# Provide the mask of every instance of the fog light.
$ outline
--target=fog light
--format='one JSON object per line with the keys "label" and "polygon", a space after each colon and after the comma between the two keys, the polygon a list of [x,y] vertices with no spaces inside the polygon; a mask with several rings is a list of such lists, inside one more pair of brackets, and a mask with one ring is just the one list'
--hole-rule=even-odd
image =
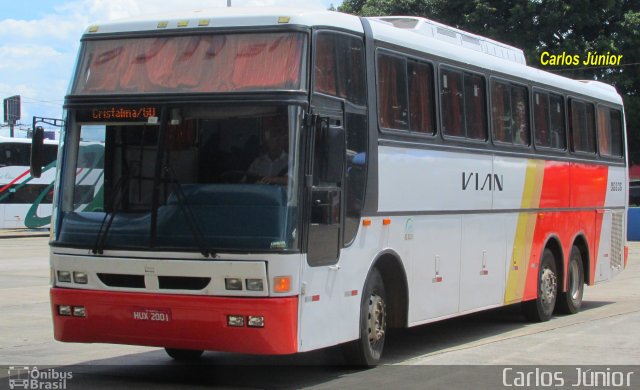
{"label": "fog light", "polygon": [[80,272],[74,271],[73,274],[73,279],[75,283],[82,284],[87,284],[88,282],[88,278],[86,273],[84,272]]}
{"label": "fog light", "polygon": [[242,279],[238,278],[225,278],[225,288],[228,290],[242,290]]}
{"label": "fog light", "polygon": [[263,291],[264,289],[264,284],[262,279],[246,279],[246,286],[247,290],[254,291]]}
{"label": "fog light", "polygon": [[72,311],[71,306],[65,305],[59,305],[58,308],[58,314],[62,316],[70,316],[72,315]]}
{"label": "fog light", "polygon": [[80,317],[86,317],[86,314],[85,307],[77,306],[78,307],[73,307],[73,316]]}
{"label": "fog light", "polygon": [[68,271],[57,271],[57,277],[59,282],[71,282],[71,273]]}
{"label": "fog light", "polygon": [[264,327],[264,317],[262,316],[248,316],[248,324],[246,324],[250,327],[260,327],[260,328]]}
{"label": "fog light", "polygon": [[235,327],[243,327],[244,325],[244,318],[243,316],[235,315],[228,315],[228,326]]}

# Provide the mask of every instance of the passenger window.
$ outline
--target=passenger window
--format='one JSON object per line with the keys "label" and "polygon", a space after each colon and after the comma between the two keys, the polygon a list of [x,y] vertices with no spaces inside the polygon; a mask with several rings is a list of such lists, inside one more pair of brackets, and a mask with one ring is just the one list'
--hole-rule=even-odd
{"label": "passenger window", "polygon": [[409,123],[407,97],[407,81],[405,60],[401,58],[383,54],[378,54],[378,76],[379,114],[380,126],[384,128],[407,130],[409,129]]}
{"label": "passenger window", "polygon": [[464,78],[465,100],[466,137],[472,139],[483,140],[487,140],[487,126],[486,115],[485,92],[484,77],[465,73]]}
{"label": "passenger window", "polygon": [[482,76],[446,69],[442,69],[441,74],[441,88],[440,93],[441,101],[443,134],[452,136],[456,136],[479,140],[487,140],[487,126],[485,92],[485,82]]}
{"label": "passenger window", "polygon": [[621,111],[604,107],[599,107],[598,112],[598,139],[600,155],[607,157],[621,157],[623,153],[622,120]]}
{"label": "passenger window", "polygon": [[409,101],[410,123],[410,130],[422,133],[435,134],[436,125],[435,124],[435,109],[433,79],[433,67],[429,64],[421,63],[413,61],[408,61],[408,83]]}
{"label": "passenger window", "polygon": [[564,120],[564,111],[563,98],[558,95],[539,92],[534,92],[534,118],[535,142],[537,146],[547,147],[564,150],[566,148]]}
{"label": "passenger window", "polygon": [[573,152],[596,153],[595,142],[595,117],[593,104],[590,104],[572,99],[570,101],[570,126]]}
{"label": "passenger window", "polygon": [[441,88],[440,93],[442,116],[442,128],[443,134],[451,136],[457,136],[461,137],[465,135],[464,126],[464,109],[462,73],[449,70],[441,70]]}
{"label": "passenger window", "polygon": [[315,77],[315,91],[343,98],[357,105],[364,105],[366,97],[365,81],[363,75],[364,64],[363,51],[363,44],[361,39],[343,34],[323,32],[318,34],[316,42],[316,61],[314,69]]}
{"label": "passenger window", "polygon": [[493,120],[492,129],[494,140],[500,142],[526,146],[530,145],[529,124],[528,97],[528,91],[526,87],[518,86],[496,81],[492,81],[492,99],[491,103]]}

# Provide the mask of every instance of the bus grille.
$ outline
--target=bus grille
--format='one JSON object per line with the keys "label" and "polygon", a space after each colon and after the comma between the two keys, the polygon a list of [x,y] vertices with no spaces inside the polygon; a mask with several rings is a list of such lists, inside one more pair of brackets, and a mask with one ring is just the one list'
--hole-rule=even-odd
{"label": "bus grille", "polygon": [[[195,277],[173,276],[158,276],[159,288],[169,290],[203,290],[210,282],[212,278],[206,277]],[[99,273],[97,275],[101,282],[110,287],[145,289],[146,287],[144,275]]]}
{"label": "bus grille", "polygon": [[615,269],[622,268],[623,260],[623,213],[617,212],[612,213],[611,248],[611,267]]}

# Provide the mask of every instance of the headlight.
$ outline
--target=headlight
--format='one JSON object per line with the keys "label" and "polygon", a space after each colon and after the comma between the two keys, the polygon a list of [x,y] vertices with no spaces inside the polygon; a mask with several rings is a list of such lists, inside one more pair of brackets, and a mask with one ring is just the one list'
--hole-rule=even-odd
{"label": "headlight", "polygon": [[87,284],[88,282],[88,278],[87,273],[83,272],[74,271],[73,274],[73,279],[75,283],[82,284]]}
{"label": "headlight", "polygon": [[250,291],[263,291],[264,289],[264,283],[262,279],[246,279],[246,289]]}
{"label": "headlight", "polygon": [[70,283],[71,281],[71,273],[68,271],[59,271],[61,270],[57,271],[57,276],[58,282],[63,282]]}
{"label": "headlight", "polygon": [[237,278],[225,278],[225,288],[228,290],[242,290],[243,285],[242,280],[243,279]]}

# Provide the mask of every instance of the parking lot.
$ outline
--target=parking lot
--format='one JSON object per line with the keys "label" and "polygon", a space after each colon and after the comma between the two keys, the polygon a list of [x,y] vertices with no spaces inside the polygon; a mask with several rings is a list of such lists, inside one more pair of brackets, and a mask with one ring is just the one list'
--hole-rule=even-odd
{"label": "parking lot", "polygon": [[[433,372],[434,367],[457,365],[535,366],[558,365],[598,365],[615,366],[640,364],[640,244],[632,244],[628,268],[611,282],[586,288],[582,313],[570,316],[557,316],[547,323],[530,324],[525,321],[517,305],[466,316],[389,334],[382,366],[372,370],[356,370],[342,366],[341,354],[335,349],[281,357],[253,356],[208,352],[196,368],[173,362],[161,349],[155,348],[97,344],[67,344],[54,341],[48,297],[50,282],[47,237],[0,238],[0,366],[73,366],[76,372],[74,388],[126,386],[131,384],[170,388],[178,384],[186,386],[257,387],[324,388],[365,387],[372,382],[412,388],[441,383],[453,371]],[[0,387],[8,386],[5,369],[0,374]],[[478,379],[468,378],[469,386]],[[480,376],[493,374],[483,371]]]}

